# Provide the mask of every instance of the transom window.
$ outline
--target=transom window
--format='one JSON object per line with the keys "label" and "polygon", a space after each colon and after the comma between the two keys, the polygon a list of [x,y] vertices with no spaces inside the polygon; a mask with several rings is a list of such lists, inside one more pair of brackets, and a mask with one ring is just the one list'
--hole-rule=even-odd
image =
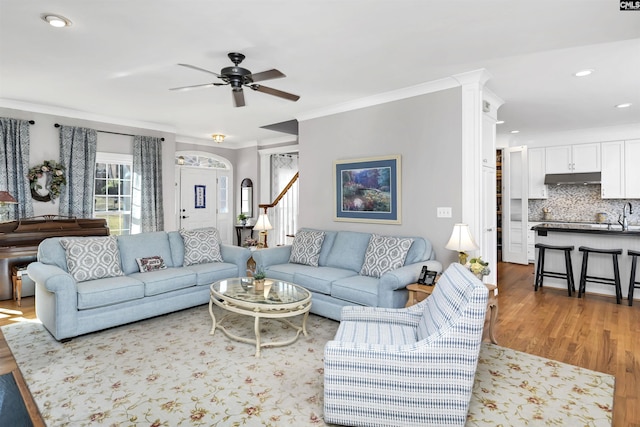
{"label": "transom window", "polygon": [[132,189],[132,156],[108,153],[97,153],[94,183],[94,218],[105,218],[111,235],[126,235],[131,233]]}

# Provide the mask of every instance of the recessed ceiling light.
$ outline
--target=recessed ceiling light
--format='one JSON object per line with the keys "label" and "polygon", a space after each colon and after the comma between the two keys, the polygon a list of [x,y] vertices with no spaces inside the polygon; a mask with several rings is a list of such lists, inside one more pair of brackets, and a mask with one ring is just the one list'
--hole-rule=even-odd
{"label": "recessed ceiling light", "polygon": [[614,107],[618,108],[627,108],[631,106],[633,104],[631,103],[621,103],[623,104],[619,104]]}
{"label": "recessed ceiling light", "polygon": [[70,26],[72,24],[70,20],[60,15],[47,14],[42,16],[42,19],[54,27],[59,28]]}
{"label": "recessed ceiling light", "polygon": [[593,73],[594,70],[592,69],[583,69],[585,70],[581,70],[575,73],[574,72],[574,76],[579,77],[584,77],[589,75]]}
{"label": "recessed ceiling light", "polygon": [[506,122],[503,120],[500,120],[496,121],[496,124],[503,124]]}
{"label": "recessed ceiling light", "polygon": [[511,131],[510,132],[510,133],[515,134],[519,133],[521,131],[517,130],[513,130]]}

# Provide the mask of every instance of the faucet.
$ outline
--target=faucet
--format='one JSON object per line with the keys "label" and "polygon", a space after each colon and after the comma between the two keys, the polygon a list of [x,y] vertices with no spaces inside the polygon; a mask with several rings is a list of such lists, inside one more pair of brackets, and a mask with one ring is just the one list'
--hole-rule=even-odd
{"label": "faucet", "polygon": [[619,215],[618,222],[622,227],[622,231],[627,231],[628,229],[628,221],[626,213],[626,208],[628,205],[629,209],[629,215],[633,214],[632,213],[632,206],[630,202],[628,202],[623,205],[622,220],[621,222],[620,217]]}

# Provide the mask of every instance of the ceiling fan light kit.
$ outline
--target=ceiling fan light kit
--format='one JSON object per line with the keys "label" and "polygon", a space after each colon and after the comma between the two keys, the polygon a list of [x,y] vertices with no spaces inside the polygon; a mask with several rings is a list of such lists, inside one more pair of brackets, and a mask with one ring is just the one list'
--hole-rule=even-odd
{"label": "ceiling fan light kit", "polygon": [[248,87],[253,90],[275,96],[292,101],[296,101],[301,97],[293,94],[261,85],[256,82],[286,77],[286,75],[275,69],[268,70],[254,74],[249,70],[238,65],[245,59],[245,55],[235,52],[227,54],[232,63],[235,65],[221,69],[220,74],[195,66],[188,64],[178,64],[178,65],[215,75],[223,82],[217,82],[173,88],[169,90],[185,90],[216,86],[230,85],[232,89],[232,97],[235,107],[241,107],[246,105],[244,95],[243,87]]}

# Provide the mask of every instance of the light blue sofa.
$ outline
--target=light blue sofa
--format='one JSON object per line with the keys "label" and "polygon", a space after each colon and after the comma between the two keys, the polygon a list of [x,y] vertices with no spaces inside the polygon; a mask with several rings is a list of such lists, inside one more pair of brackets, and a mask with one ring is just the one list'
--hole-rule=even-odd
{"label": "light blue sofa", "polygon": [[[65,250],[60,243],[61,238],[49,238],[40,243],[38,250],[37,261],[28,265],[28,274],[36,282],[35,303],[37,316],[48,331],[58,340],[65,340],[76,336],[207,303],[210,297],[209,285],[214,281],[246,275],[246,264],[251,255],[249,249],[228,245],[221,245],[221,254],[224,261],[184,266],[184,245],[182,237],[177,231],[167,232],[162,231],[117,237],[121,269],[125,275],[78,282],[68,272]],[[168,268],[161,270],[140,273],[135,259],[160,255]]]}
{"label": "light blue sofa", "polygon": [[325,232],[317,267],[289,262],[292,246],[283,246],[253,251],[253,256],[257,269],[264,270],[267,277],[291,282],[302,286],[312,293],[312,303],[311,312],[335,320],[340,320],[342,307],[354,305],[393,308],[404,307],[407,301],[408,293],[405,288],[409,284],[416,282],[423,265],[427,265],[429,270],[442,272],[442,264],[435,260],[435,253],[429,240],[421,237],[415,237],[406,257],[403,267],[385,273],[378,278],[360,275],[371,234],[360,232],[315,230]]}

